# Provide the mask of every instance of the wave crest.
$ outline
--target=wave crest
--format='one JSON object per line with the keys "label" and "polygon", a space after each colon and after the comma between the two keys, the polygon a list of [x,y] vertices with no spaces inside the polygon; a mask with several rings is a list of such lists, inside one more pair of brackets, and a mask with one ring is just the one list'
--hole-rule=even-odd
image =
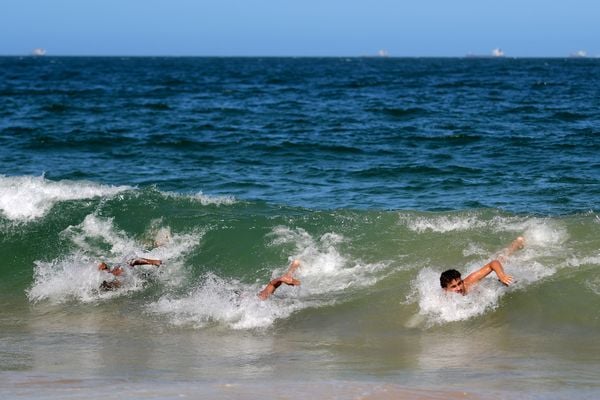
{"label": "wave crest", "polygon": [[14,221],[31,221],[45,216],[56,203],[63,201],[90,199],[100,197],[110,197],[132,188],[127,186],[112,186],[83,181],[52,181],[43,177],[21,176],[11,177],[0,175],[0,212],[8,219]]}

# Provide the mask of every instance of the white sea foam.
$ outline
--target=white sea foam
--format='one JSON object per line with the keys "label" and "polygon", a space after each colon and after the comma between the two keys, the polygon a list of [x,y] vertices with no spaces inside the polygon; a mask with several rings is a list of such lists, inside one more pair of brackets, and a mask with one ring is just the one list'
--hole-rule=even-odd
{"label": "white sea foam", "polygon": [[128,237],[126,233],[115,228],[112,218],[101,218],[91,213],[85,217],[81,224],[67,227],[61,234],[62,237],[70,239],[82,252],[99,256],[103,258],[114,258],[114,256],[120,254],[125,256],[135,252],[139,245],[136,241]]}
{"label": "white sea foam", "polygon": [[287,317],[295,310],[306,307],[305,303],[298,301],[297,297],[293,296],[262,301],[256,296],[261,287],[257,284],[251,285],[244,284],[234,279],[226,280],[212,274],[207,274],[203,278],[198,287],[187,295],[182,297],[165,296],[148,307],[149,311],[167,316],[174,325],[190,325],[196,327],[203,327],[209,324],[225,324],[234,329],[246,329],[268,327],[277,319]]}
{"label": "white sea foam", "polygon": [[[316,238],[304,230],[285,227],[276,227],[271,234],[271,246],[286,246],[291,244],[295,248],[288,260],[299,259],[302,264],[294,276],[302,281],[300,286],[293,287],[282,285],[268,301],[261,301],[256,295],[264,287],[268,279],[249,284],[233,279],[225,279],[212,274],[206,274],[193,291],[183,296],[165,295],[157,302],[149,306],[149,311],[164,315],[177,325],[182,324],[200,327],[213,323],[223,324],[234,329],[264,328],[272,325],[275,320],[287,317],[298,310],[332,304],[340,297],[335,294],[350,288],[358,288],[374,284],[380,277],[385,264],[365,264],[341,254],[339,246],[346,241],[342,236],[334,233],[328,233]],[[272,278],[278,276],[285,272],[287,265],[283,263],[273,270]]]}
{"label": "white sea foam", "polygon": [[162,192],[162,194],[168,197],[182,199],[188,199],[195,202],[198,202],[202,205],[215,205],[219,206],[224,205],[231,205],[237,202],[234,196],[228,195],[208,195],[201,192],[190,194],[184,194],[173,192]]}
{"label": "white sea foam", "polygon": [[591,290],[595,294],[600,296],[600,277],[596,277],[587,281],[586,282],[585,284],[587,288]]}
{"label": "white sea foam", "polygon": [[439,216],[417,217],[401,214],[400,217],[400,222],[406,225],[409,229],[418,233],[429,231],[441,233],[456,231],[465,231],[473,229],[485,227],[489,225],[489,221],[480,220],[476,215],[458,216]]}
{"label": "white sea foam", "polygon": [[71,300],[76,300],[84,302],[92,301],[98,297],[98,289],[104,278],[97,270],[97,265],[93,260],[81,253],[76,253],[64,259],[49,261],[36,261],[34,269],[34,281],[32,286],[27,293],[29,300],[35,302],[43,300],[50,300],[58,303]]}
{"label": "white sea foam", "polygon": [[[310,234],[301,228],[293,229],[281,226],[273,229],[271,234],[274,238],[272,245],[292,244],[295,248],[289,260],[298,259],[303,263],[296,275],[305,283],[301,289],[302,293],[315,294],[346,290],[344,289],[371,286],[382,277],[377,274],[385,268],[386,263],[365,264],[359,260],[351,259],[341,253],[339,247],[348,241],[342,236],[335,233],[327,233],[322,235],[317,239],[313,238]],[[284,268],[274,271],[273,276],[279,275],[284,272]]]}
{"label": "white sea foam", "polygon": [[526,238],[528,247],[544,247],[548,249],[561,246],[568,240],[569,236],[567,230],[557,222],[553,222],[549,220],[539,219],[530,219],[523,223],[523,236]]}
{"label": "white sea foam", "polygon": [[191,196],[191,198],[197,200],[203,205],[212,205],[210,204],[219,205],[230,205],[236,203],[236,199],[233,196],[227,195],[220,196],[203,194],[202,192],[199,192]]}
{"label": "white sea foam", "polygon": [[600,266],[600,256],[589,256],[585,257],[572,257],[567,260],[566,264],[570,267],[579,267],[583,265],[593,265]]}
{"label": "white sea foam", "polygon": [[495,216],[489,219],[484,219],[478,214],[452,215],[414,216],[406,214],[400,214],[399,219],[400,223],[407,226],[408,229],[417,233],[432,232],[438,233],[461,232],[472,230],[488,229],[497,232],[511,232],[528,237],[530,243],[543,245],[554,244],[558,244],[567,240],[566,232],[564,228],[557,223],[544,218],[509,216]]}
{"label": "white sea foam", "polygon": [[10,177],[0,175],[0,212],[8,219],[14,221],[30,221],[45,216],[56,203],[63,201],[89,199],[100,197],[109,197],[132,188],[125,186],[111,186],[82,181],[51,181],[41,177],[24,176]]}
{"label": "white sea foam", "polygon": [[[158,231],[169,229],[169,241],[158,247],[147,249],[145,245],[128,236],[125,232],[115,228],[112,219],[88,215],[81,224],[69,227],[62,232],[62,237],[72,243],[73,251],[64,258],[47,261],[36,261],[34,269],[34,281],[27,294],[30,300],[34,302],[45,300],[60,302],[72,300],[84,302],[94,301],[99,299],[125,295],[130,292],[142,290],[150,280],[156,280],[167,286],[179,286],[185,279],[184,257],[199,243],[202,233],[171,234],[169,227],[163,227]],[[118,278],[121,284],[119,290],[109,291],[98,291],[103,280],[112,281],[116,279],[112,274],[96,269],[101,260],[111,265],[125,265],[130,258],[141,257],[163,260],[163,264],[158,269],[154,266],[137,266],[133,268],[124,268],[124,274]]]}

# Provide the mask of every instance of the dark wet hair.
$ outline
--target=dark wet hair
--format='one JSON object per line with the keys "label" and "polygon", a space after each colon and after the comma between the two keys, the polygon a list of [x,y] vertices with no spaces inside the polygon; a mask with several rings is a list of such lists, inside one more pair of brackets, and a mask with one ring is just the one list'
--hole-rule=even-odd
{"label": "dark wet hair", "polygon": [[100,286],[100,290],[104,291],[108,291],[118,289],[120,286],[120,282],[116,280],[112,281],[108,281],[104,280]]}
{"label": "dark wet hair", "polygon": [[461,274],[459,271],[452,269],[445,271],[441,274],[440,279],[440,283],[442,288],[446,288],[450,282],[451,282],[456,279],[461,279]]}

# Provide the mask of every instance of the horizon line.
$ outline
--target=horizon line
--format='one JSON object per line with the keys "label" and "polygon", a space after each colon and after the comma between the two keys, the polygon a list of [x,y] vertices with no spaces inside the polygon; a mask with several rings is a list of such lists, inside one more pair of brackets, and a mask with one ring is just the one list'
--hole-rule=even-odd
{"label": "horizon line", "polygon": [[120,57],[135,58],[235,58],[365,58],[388,59],[425,58],[461,58],[484,59],[546,59],[550,58],[561,59],[567,58],[572,59],[593,59],[600,58],[600,55],[590,56],[580,56],[572,54],[562,56],[556,55],[509,56],[509,55],[498,56],[468,53],[463,55],[401,55],[397,56],[389,55],[382,56],[377,54],[371,55],[191,55],[143,54],[139,55],[115,54],[106,55],[100,54],[50,54],[38,55],[29,53],[27,54],[0,54],[0,57],[46,58],[59,57],[70,57],[74,58],[79,57],[97,57],[116,58]]}

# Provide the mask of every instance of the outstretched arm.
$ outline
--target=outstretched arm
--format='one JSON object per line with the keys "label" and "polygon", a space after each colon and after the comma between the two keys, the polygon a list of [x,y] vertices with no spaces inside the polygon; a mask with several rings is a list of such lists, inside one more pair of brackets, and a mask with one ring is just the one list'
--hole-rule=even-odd
{"label": "outstretched arm", "polygon": [[[137,265],[151,265],[160,266],[162,263],[162,261],[157,259],[138,258],[130,261],[128,263],[129,266],[133,267]],[[118,265],[111,269],[106,263],[102,262],[98,265],[98,270],[105,271],[115,276],[119,276],[123,274],[123,268]]]}
{"label": "outstretched arm", "polygon": [[470,286],[478,282],[494,271],[500,281],[506,285],[510,285],[513,281],[513,277],[505,273],[502,263],[512,254],[519,249],[524,247],[524,237],[519,237],[513,241],[510,246],[505,249],[496,259],[485,265],[483,267],[467,276],[464,280],[465,288],[468,292]]}
{"label": "outstretched arm", "polygon": [[129,260],[129,265],[132,267],[138,265],[151,265],[160,266],[162,263],[162,261],[157,259],[139,258],[138,258],[130,261]]}
{"label": "outstretched arm", "polygon": [[484,266],[480,269],[474,272],[467,276],[464,280],[465,288],[467,292],[470,287],[484,278],[488,275],[493,271],[495,272],[501,282],[506,285],[510,285],[513,281],[513,277],[505,273],[502,265],[499,260],[494,260]]}
{"label": "outstretched arm", "polygon": [[270,281],[267,285],[258,295],[261,300],[265,300],[269,298],[283,282],[287,285],[294,286],[300,285],[301,282],[299,280],[292,277],[293,274],[300,265],[300,263],[298,260],[294,260],[290,265],[286,273],[280,277],[274,279]]}

